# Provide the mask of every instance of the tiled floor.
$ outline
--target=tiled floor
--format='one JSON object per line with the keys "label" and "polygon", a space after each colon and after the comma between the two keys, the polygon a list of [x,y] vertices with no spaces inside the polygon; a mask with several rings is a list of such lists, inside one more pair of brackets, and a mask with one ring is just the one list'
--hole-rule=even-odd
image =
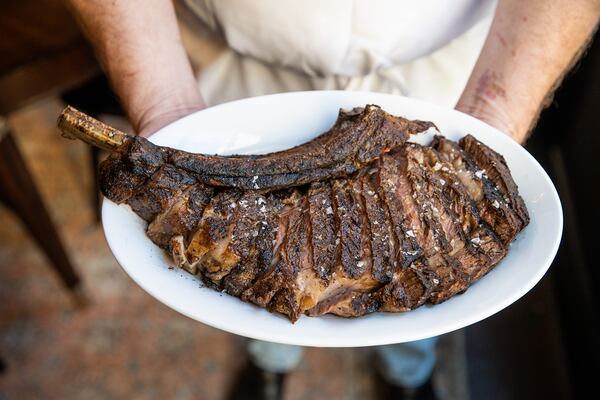
{"label": "tiled floor", "polygon": [[[0,205],[0,355],[9,368],[0,378],[0,399],[172,399],[224,399],[236,369],[245,359],[242,339],[193,321],[171,310],[149,296],[133,283],[119,267],[107,248],[100,226],[94,223],[89,196],[91,177],[85,144],[61,139],[53,125],[62,106],[58,101],[49,100],[30,107],[12,116],[9,121],[55,221],[59,227],[69,252],[83,279],[92,302],[86,309],[76,309],[52,272],[44,257],[29,238],[17,219]],[[368,351],[364,349],[309,349],[300,367],[291,376],[286,387],[286,399],[370,399],[373,393]],[[467,395],[463,333],[459,332],[441,338],[439,351],[440,359],[434,380],[443,399],[465,399]]]}

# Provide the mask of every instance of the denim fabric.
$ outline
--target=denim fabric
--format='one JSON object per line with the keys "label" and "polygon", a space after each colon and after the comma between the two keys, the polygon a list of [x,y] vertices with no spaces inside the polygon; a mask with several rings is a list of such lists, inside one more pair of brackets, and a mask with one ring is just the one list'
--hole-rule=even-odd
{"label": "denim fabric", "polygon": [[[417,387],[426,382],[431,375],[436,361],[435,346],[439,337],[434,337],[427,339],[405,343],[374,347],[377,363],[377,367],[389,383],[410,388]],[[260,368],[270,372],[281,373],[289,372],[298,366],[302,358],[303,348],[298,346],[279,344],[255,340],[249,340],[247,348],[251,361]]]}
{"label": "denim fabric", "polygon": [[436,361],[436,357],[435,346],[439,337],[434,337],[426,339],[399,344],[380,346],[374,348],[377,358],[377,367],[381,373],[389,383],[409,388],[417,387],[426,382],[431,375]]}
{"label": "denim fabric", "polygon": [[285,373],[290,371],[297,367],[302,358],[303,348],[299,346],[280,344],[256,340],[250,340],[247,345],[247,351],[252,362],[258,367],[269,372],[280,373]]}

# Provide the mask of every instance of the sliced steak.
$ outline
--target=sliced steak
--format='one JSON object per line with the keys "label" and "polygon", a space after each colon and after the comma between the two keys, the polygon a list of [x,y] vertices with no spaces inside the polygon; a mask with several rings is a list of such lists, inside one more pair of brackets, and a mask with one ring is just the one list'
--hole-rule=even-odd
{"label": "sliced steak", "polygon": [[432,145],[444,160],[453,166],[460,181],[465,188],[470,198],[474,200],[481,217],[502,241],[504,245],[509,244],[523,227],[523,222],[521,218],[505,199],[505,197],[500,191],[497,185],[489,179],[486,173],[474,160],[471,156],[454,142],[437,135]]}
{"label": "sliced steak", "polygon": [[312,183],[307,195],[309,204],[309,216],[311,231],[311,235],[313,254],[313,264],[317,273],[321,278],[326,279],[330,276],[334,269],[338,256],[336,248],[337,229],[331,195],[331,185],[327,182]]}
{"label": "sliced steak", "polygon": [[[402,312],[411,310],[423,304],[428,300],[439,283],[439,278],[428,265],[424,264],[424,259],[419,259],[414,262],[408,267],[397,271],[392,281],[368,297],[371,302],[376,302],[379,306],[377,311],[392,312]],[[366,312],[374,307],[365,307]]]}
{"label": "sliced steak", "polygon": [[307,247],[309,241],[308,234],[306,213],[302,204],[292,209],[289,213],[286,237],[280,248],[280,261],[278,265],[277,273],[282,276],[283,283],[278,289],[271,300],[267,305],[267,309],[287,315],[290,320],[295,321],[299,316],[300,311],[296,295],[300,290],[296,288],[296,282],[299,271],[309,266],[302,265],[310,258]]}
{"label": "sliced steak", "polygon": [[503,157],[469,135],[460,141],[460,145],[438,136],[429,147],[405,142],[410,134],[426,130],[434,124],[391,116],[374,105],[341,113],[334,127],[325,134],[303,145],[281,152],[255,156],[206,156],[157,146],[142,138],[130,138],[102,164],[100,174],[103,193],[113,201],[129,204],[136,213],[149,222],[147,234],[156,244],[170,252],[176,264],[201,277],[210,286],[296,321],[302,314],[314,316],[325,314],[354,317],[378,311],[399,312],[411,310],[427,302],[438,303],[462,292],[491,269],[506,255],[507,246],[529,221],[527,211]]}
{"label": "sliced steak", "polygon": [[[295,277],[293,273],[293,269],[288,263],[286,244],[289,233],[290,225],[295,227],[298,223],[298,215],[302,213],[301,210],[303,198],[298,192],[294,192],[281,200],[277,195],[269,204],[279,203],[279,209],[273,222],[276,227],[275,236],[271,244],[272,248],[272,256],[271,260],[260,276],[255,279],[251,286],[244,290],[241,296],[242,300],[251,302],[265,308],[273,309],[277,302],[270,306],[269,305],[274,299],[275,295],[283,289],[288,289],[278,299],[281,308],[284,303],[291,299],[283,298],[294,285]],[[290,305],[285,313],[289,316],[295,309],[294,305]],[[262,248],[263,256],[270,255],[271,251]]]}
{"label": "sliced steak", "polygon": [[134,212],[148,222],[152,221],[155,217],[169,205],[174,197],[178,197],[182,192],[190,186],[197,183],[194,177],[168,164],[161,166],[147,182],[136,190],[135,194],[130,197],[127,202],[131,207]]}
{"label": "sliced steak", "polygon": [[469,285],[469,279],[458,260],[451,255],[453,251],[453,241],[457,240],[453,214],[448,213],[439,184],[430,177],[430,172],[426,167],[420,145],[411,144],[406,146],[404,154],[407,161],[407,173],[408,179],[411,184],[414,198],[420,213],[422,224],[421,232],[416,234],[420,245],[423,247],[426,259],[425,263],[435,274],[439,284],[430,296],[430,301],[435,303],[440,302],[455,294],[464,290]]}
{"label": "sliced steak", "polygon": [[[241,240],[232,247],[240,256],[240,261],[227,276],[223,277],[221,284],[224,290],[228,293],[238,297],[251,286],[255,279],[263,274],[270,268],[273,257],[273,245],[277,230],[277,214],[283,206],[280,200],[272,196],[264,197],[254,192],[254,198],[246,199],[245,206],[251,205],[251,207],[257,206],[258,210],[254,210],[255,220],[244,218],[239,220],[235,230],[240,238],[244,237],[245,232],[252,232],[244,241],[251,241],[245,249]],[[242,207],[241,201],[237,203]]]}
{"label": "sliced steak", "polygon": [[411,190],[411,184],[408,179],[406,158],[402,152],[397,151],[392,154],[382,155],[377,176],[378,191],[381,195],[384,207],[390,216],[391,225],[395,234],[394,246],[396,250],[393,262],[394,270],[399,265],[405,268],[424,253],[416,235],[425,236],[419,212]]}
{"label": "sliced steak", "polygon": [[432,198],[434,214],[439,221],[445,236],[452,249],[446,254],[454,259],[456,268],[455,274],[464,287],[458,285],[451,291],[446,291],[441,295],[436,296],[433,301],[438,302],[453,296],[453,290],[461,291],[466,289],[470,283],[488,271],[505,253],[504,247],[492,232],[488,230],[486,226],[480,224],[480,219],[476,209],[450,168],[449,164],[444,165],[436,151],[430,148],[416,145],[412,149],[411,153],[425,169],[425,175],[429,185],[435,188],[436,196]]}
{"label": "sliced steak", "polygon": [[461,181],[458,174],[451,164],[445,162],[441,154],[431,147],[421,147],[425,159],[430,171],[432,179],[440,185],[445,199],[444,203],[448,211],[454,218],[453,228],[456,232],[457,240],[452,242],[453,248],[451,255],[459,259],[471,282],[475,281],[487,272],[506,255],[506,248],[498,237],[480,215],[475,202],[469,195],[468,191]]}
{"label": "sliced steak", "polygon": [[360,180],[362,184],[362,195],[364,199],[367,217],[371,234],[372,270],[373,277],[381,283],[386,283],[391,281],[394,271],[398,265],[397,242],[392,221],[388,209],[378,191],[378,177],[377,170],[373,168],[373,173],[366,173]]}
{"label": "sliced steak", "polygon": [[191,238],[188,246],[183,252],[180,248],[176,250],[181,266],[195,274],[198,266],[206,279],[213,281],[218,281],[239,261],[239,257],[227,250],[232,237],[234,227],[233,223],[236,216],[237,200],[243,195],[239,190],[226,190],[216,194],[205,208],[197,230]]}
{"label": "sliced steak", "polygon": [[187,187],[182,192],[166,201],[161,212],[157,214],[147,228],[147,235],[154,243],[168,251],[172,251],[170,244],[173,237],[181,236],[185,244],[196,231],[205,207],[209,203],[214,192],[213,188],[207,187],[201,184],[195,184]]}
{"label": "sliced steak", "polygon": [[346,180],[335,180],[332,185],[332,189],[335,206],[336,216],[339,223],[339,236],[341,248],[340,253],[342,269],[343,273],[348,277],[353,278],[357,278],[364,274],[367,268],[367,257],[366,250],[363,246],[363,220],[362,215],[363,211],[360,202],[356,201],[353,191],[352,184]]}
{"label": "sliced steak", "polygon": [[504,157],[476,139],[471,135],[467,135],[459,141],[459,145],[472,157],[474,161],[484,172],[488,179],[492,181],[503,195],[503,199],[518,216],[522,223],[520,229],[524,228],[528,224],[530,220],[528,212],[524,202],[518,191],[518,187],[513,179]]}

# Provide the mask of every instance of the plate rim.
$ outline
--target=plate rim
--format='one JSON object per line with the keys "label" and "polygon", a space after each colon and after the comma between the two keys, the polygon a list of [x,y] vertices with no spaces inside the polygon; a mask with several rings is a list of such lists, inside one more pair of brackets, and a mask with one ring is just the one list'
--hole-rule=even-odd
{"label": "plate rim", "polygon": [[[517,145],[532,164],[536,166],[536,170],[546,186],[550,189],[551,201],[555,202],[560,211],[557,215],[557,233],[543,260],[542,265],[528,282],[494,305],[476,313],[471,313],[467,316],[432,330],[428,337],[440,335],[463,328],[483,320],[499,312],[517,301],[531,290],[543,277],[547,272],[558,251],[563,234],[564,220],[562,204],[555,186],[545,170],[529,152],[511,138],[496,128],[472,116],[460,111],[421,100],[403,96],[385,93],[362,91],[326,90],[322,91],[301,91],[278,93],[235,100],[210,107],[193,113],[162,128],[149,138],[160,139],[165,133],[201,113],[212,112],[219,112],[219,108],[230,107],[238,103],[271,97],[308,95],[335,93],[346,93],[362,95],[374,95],[397,98],[431,109],[437,109],[443,112],[459,113],[463,116],[485,125],[499,134],[500,140],[514,142],[510,145]],[[360,343],[344,337],[335,342],[320,340],[314,336],[301,338],[282,336],[274,332],[266,333],[260,330],[244,329],[245,325],[235,326],[218,319],[208,318],[203,314],[194,315],[181,307],[177,303],[165,297],[163,293],[154,290],[146,286],[146,282],[130,272],[122,255],[115,251],[107,230],[105,226],[105,213],[109,213],[111,205],[122,207],[103,197],[102,208],[102,215],[103,233],[110,248],[119,265],[132,280],[151,296],[168,307],[194,320],[223,331],[254,339],[285,344],[316,347],[361,347],[399,343],[389,335],[387,340],[379,337],[362,337]],[[423,335],[416,335],[415,339],[403,340],[402,342],[423,338]],[[419,308],[435,307],[435,305],[424,305]],[[343,318],[332,316],[322,316],[321,318]],[[405,313],[387,313],[393,315],[400,315]],[[281,316],[273,315],[273,317],[281,318]]]}

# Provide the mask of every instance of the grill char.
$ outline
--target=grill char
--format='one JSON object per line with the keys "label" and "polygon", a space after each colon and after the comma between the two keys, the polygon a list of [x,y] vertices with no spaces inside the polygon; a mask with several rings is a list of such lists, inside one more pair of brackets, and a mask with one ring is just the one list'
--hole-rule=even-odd
{"label": "grill char", "polygon": [[471,198],[475,203],[481,217],[501,240],[505,246],[512,241],[516,236],[529,222],[528,215],[515,183],[510,176],[507,168],[501,167],[502,173],[494,173],[495,176],[502,176],[504,181],[509,183],[502,192],[497,184],[489,178],[486,172],[487,167],[490,171],[499,163],[497,157],[502,157],[495,152],[494,158],[487,160],[486,156],[493,156],[492,151],[478,152],[479,161],[475,160],[471,155],[457,144],[440,136],[436,136],[431,146],[439,152],[441,158],[453,166],[460,181]]}
{"label": "grill char", "polygon": [[337,229],[334,214],[333,204],[331,198],[331,185],[327,182],[312,183],[308,193],[309,213],[313,253],[313,262],[316,272],[321,278],[326,279],[330,276],[334,269],[337,255],[336,248],[336,235]]}
{"label": "grill char", "polygon": [[[273,244],[277,228],[277,213],[283,206],[280,200],[273,196],[262,196],[254,194],[257,198],[253,200],[258,207],[257,218],[253,219],[249,227],[256,235],[252,241],[252,245],[246,249],[240,248],[240,253],[245,253],[245,255],[229,274],[222,279],[222,285],[226,292],[239,298],[243,292],[251,287],[252,283],[259,277],[267,271],[271,264],[273,257]],[[239,247],[243,243],[238,243],[235,247]],[[242,232],[245,230],[237,228]]]}
{"label": "grill char", "polygon": [[405,144],[408,134],[424,130],[434,124],[393,117],[373,106],[341,114],[336,124],[329,132],[303,145],[281,152],[258,156],[237,156],[223,157],[194,155],[156,146],[141,138],[128,141],[100,165],[101,190],[112,201],[129,204],[149,224],[147,234],[158,245],[171,253],[176,264],[195,274],[209,285],[295,321],[303,314],[314,316],[330,313],[346,317],[354,317],[378,311],[399,312],[411,310],[427,302],[438,303],[466,290],[468,286],[484,275],[506,255],[507,246],[529,221],[527,211],[503,157],[468,135],[457,144],[438,135],[430,146]]}
{"label": "grill char", "polygon": [[520,229],[526,226],[530,220],[528,212],[522,197],[519,195],[517,186],[513,179],[504,157],[476,139],[471,135],[467,135],[459,141],[459,144],[464,151],[471,156],[474,161],[481,169],[485,171],[486,178],[492,182],[503,196],[504,201],[517,215],[521,221]]}
{"label": "grill char", "polygon": [[350,182],[344,180],[333,182],[332,189],[337,212],[336,216],[339,221],[339,236],[341,248],[340,253],[342,269],[345,275],[351,278],[359,278],[365,271],[367,262],[364,260],[362,236],[362,209],[359,202],[356,201]]}
{"label": "grill char", "polygon": [[390,281],[393,275],[394,267],[397,266],[396,258],[396,249],[397,243],[394,236],[393,226],[389,212],[378,192],[377,181],[377,177],[375,173],[366,173],[359,182],[362,184],[362,195],[364,199],[366,215],[371,234],[372,272],[375,279],[382,283],[386,283]]}
{"label": "grill char", "polygon": [[475,202],[469,195],[456,173],[448,163],[444,162],[441,153],[430,147],[420,147],[430,171],[431,178],[440,187],[444,202],[445,212],[451,216],[453,233],[454,237],[452,255],[458,259],[464,271],[471,281],[477,280],[483,275],[502,258],[506,255],[506,249],[496,234],[492,231],[487,223],[481,218]]}
{"label": "grill char", "polygon": [[235,187],[246,190],[261,189],[275,189],[301,185],[316,181],[349,175],[391,148],[405,142],[411,134],[422,132],[434,126],[431,122],[412,121],[390,115],[377,106],[369,105],[349,112],[341,111],[338,120],[332,129],[308,143],[284,151],[258,156],[208,156],[177,151],[171,151],[168,156],[168,161],[177,167],[194,174],[200,182],[215,186]]}
{"label": "grill char", "polygon": [[[432,208],[441,227],[440,235],[444,236],[449,248],[445,253],[444,258],[451,270],[445,270],[449,275],[449,286],[441,288],[435,292],[430,301],[436,303],[447,299],[457,293],[464,291],[472,282],[481,276],[504,255],[504,247],[485,227],[481,225],[479,215],[457,180],[452,175],[448,165],[442,164],[439,155],[434,149],[417,145],[413,145],[410,152],[423,168],[427,183],[432,189],[431,201],[433,204]],[[443,167],[449,171],[442,171]]]}

